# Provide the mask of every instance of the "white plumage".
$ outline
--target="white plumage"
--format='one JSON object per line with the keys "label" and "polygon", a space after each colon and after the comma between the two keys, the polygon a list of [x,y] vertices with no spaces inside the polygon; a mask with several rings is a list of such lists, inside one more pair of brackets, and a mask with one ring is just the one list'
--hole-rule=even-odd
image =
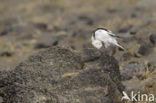
{"label": "white plumage", "polygon": [[109,30],[102,28],[97,28],[97,29],[93,31],[91,39],[92,40],[92,44],[95,48],[100,49],[106,49],[104,50],[110,49],[114,47],[118,47],[122,50],[125,50],[122,46],[118,44],[117,40],[118,36],[117,36]]}

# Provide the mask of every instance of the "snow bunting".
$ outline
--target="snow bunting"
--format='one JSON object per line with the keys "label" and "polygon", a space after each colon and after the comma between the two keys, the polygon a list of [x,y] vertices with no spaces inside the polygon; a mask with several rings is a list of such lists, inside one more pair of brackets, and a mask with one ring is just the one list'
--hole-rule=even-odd
{"label": "snow bunting", "polygon": [[93,46],[98,49],[103,50],[104,49],[105,50],[109,50],[114,47],[117,47],[122,50],[125,50],[122,46],[118,44],[117,39],[118,38],[120,37],[117,36],[112,32],[111,31],[104,28],[97,28],[97,29],[93,31],[91,39],[92,43]]}

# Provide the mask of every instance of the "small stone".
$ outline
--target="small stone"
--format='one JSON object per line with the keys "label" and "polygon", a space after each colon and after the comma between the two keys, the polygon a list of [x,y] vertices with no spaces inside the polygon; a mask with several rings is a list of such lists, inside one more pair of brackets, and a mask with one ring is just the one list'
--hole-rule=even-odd
{"label": "small stone", "polygon": [[85,22],[87,23],[85,24],[92,25],[94,24],[94,20],[91,18],[87,16],[83,15],[81,15],[80,17],[79,15],[79,20],[81,20]]}
{"label": "small stone", "polygon": [[72,34],[72,37],[76,37],[78,34],[75,30]]}
{"label": "small stone", "polygon": [[156,34],[151,34],[149,38],[151,43],[154,44],[156,44]]}
{"label": "small stone", "polygon": [[127,52],[123,54],[121,58],[122,61],[126,61],[131,59],[133,56],[134,55],[129,52]]}
{"label": "small stone", "polygon": [[132,18],[136,18],[137,16],[137,14],[136,13],[132,13],[131,16]]}
{"label": "small stone", "polygon": [[14,54],[8,51],[6,51],[1,53],[0,52],[0,56],[3,57],[10,57]]}
{"label": "small stone", "polygon": [[125,33],[129,31],[133,26],[134,25],[128,25],[124,27],[119,29],[118,32],[121,33]]}
{"label": "small stone", "polygon": [[136,52],[135,54],[134,52],[134,57],[138,58],[142,57],[142,55]]}
{"label": "small stone", "polygon": [[152,46],[148,43],[147,42],[143,42],[140,47],[138,51],[138,53],[145,56],[145,55],[149,55],[150,54],[152,50]]}
{"label": "small stone", "polygon": [[47,29],[48,25],[45,23],[36,23],[35,26],[40,29]]}
{"label": "small stone", "polygon": [[37,49],[47,48],[50,47],[50,46],[43,43],[39,43],[35,44],[34,48]]}
{"label": "small stone", "polygon": [[58,45],[59,40],[57,39],[56,39],[52,41],[52,45],[54,46]]}
{"label": "small stone", "polygon": [[34,26],[43,31],[51,31],[53,28],[53,26],[45,23],[40,22],[40,23],[33,24],[36,25]]}
{"label": "small stone", "polygon": [[13,27],[11,26],[14,25],[10,22],[6,22],[6,23],[3,28],[1,32],[0,33],[1,36],[7,35],[8,33],[13,31]]}
{"label": "small stone", "polygon": [[130,33],[130,35],[136,35],[137,31],[138,30],[131,30]]}
{"label": "small stone", "polygon": [[107,11],[109,13],[115,13],[119,11],[120,10],[118,10],[115,8],[108,8]]}

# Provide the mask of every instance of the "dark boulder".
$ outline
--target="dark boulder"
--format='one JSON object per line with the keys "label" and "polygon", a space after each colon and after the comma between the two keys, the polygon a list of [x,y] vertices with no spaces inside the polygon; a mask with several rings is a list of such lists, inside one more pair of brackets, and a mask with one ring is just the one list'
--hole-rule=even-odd
{"label": "dark boulder", "polygon": [[2,73],[0,80],[0,95],[5,103],[121,103],[121,91],[124,89],[120,81],[120,75],[118,63],[113,57],[105,55],[101,56],[99,60],[95,61],[95,64],[99,65],[100,68],[91,68],[86,65],[81,61],[81,57],[75,53],[71,52],[70,50],[58,47],[52,47],[40,52],[37,54],[30,57],[26,60],[18,65],[14,70]]}

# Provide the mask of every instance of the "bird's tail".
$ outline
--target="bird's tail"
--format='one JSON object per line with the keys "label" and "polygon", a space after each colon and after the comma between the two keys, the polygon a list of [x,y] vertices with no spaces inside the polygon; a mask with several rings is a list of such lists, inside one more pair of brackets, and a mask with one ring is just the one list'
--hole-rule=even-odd
{"label": "bird's tail", "polygon": [[115,45],[119,47],[119,50],[124,51],[125,51],[125,48],[118,44]]}

